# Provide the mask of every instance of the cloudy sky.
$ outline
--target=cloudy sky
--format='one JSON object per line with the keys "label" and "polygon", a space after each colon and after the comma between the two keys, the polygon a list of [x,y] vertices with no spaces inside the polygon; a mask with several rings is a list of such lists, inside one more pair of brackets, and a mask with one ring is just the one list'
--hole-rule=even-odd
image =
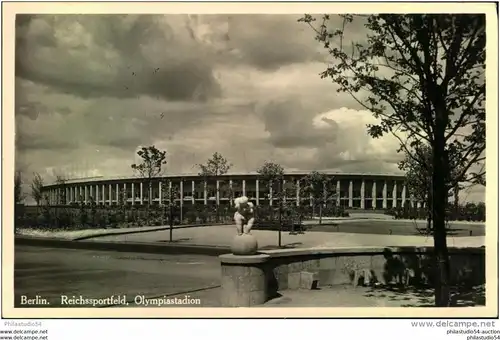
{"label": "cloudy sky", "polygon": [[[50,182],[56,172],[68,177],[132,175],[130,164],[134,162],[137,147],[153,144],[168,153],[167,171],[172,173],[195,172],[194,164],[203,162],[215,152],[220,152],[234,164],[233,171],[254,171],[265,161],[279,162],[289,170],[335,170],[349,172],[397,172],[398,142],[391,137],[374,140],[366,134],[366,124],[374,122],[371,114],[365,111],[348,95],[336,92],[337,85],[318,76],[325,69],[327,60],[322,48],[314,39],[313,32],[294,15],[139,15],[41,15],[37,16],[18,16],[16,22],[16,168],[29,175],[37,171]],[[359,41],[365,36],[364,27],[360,24],[350,26],[347,39]]]}

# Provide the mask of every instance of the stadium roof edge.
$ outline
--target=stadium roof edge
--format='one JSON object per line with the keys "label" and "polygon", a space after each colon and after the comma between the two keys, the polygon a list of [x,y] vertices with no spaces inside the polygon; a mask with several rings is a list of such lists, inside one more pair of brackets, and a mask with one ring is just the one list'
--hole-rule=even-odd
{"label": "stadium roof edge", "polygon": [[[114,181],[138,179],[142,177],[129,175],[127,176],[99,176],[80,178],[69,179],[65,181],[66,184],[81,183],[91,182]],[[323,171],[315,170],[315,171],[329,175],[358,176],[375,176],[405,177],[403,173],[392,173],[388,172],[384,173],[362,172],[351,172],[329,171]],[[166,174],[154,178],[167,178],[190,177],[198,177],[199,173],[176,173],[174,174]],[[220,176],[224,177],[229,176],[246,176],[259,175],[256,171],[252,172],[231,172]],[[313,171],[285,171],[285,175],[306,175]],[[46,186],[57,185],[57,183],[46,184]]]}

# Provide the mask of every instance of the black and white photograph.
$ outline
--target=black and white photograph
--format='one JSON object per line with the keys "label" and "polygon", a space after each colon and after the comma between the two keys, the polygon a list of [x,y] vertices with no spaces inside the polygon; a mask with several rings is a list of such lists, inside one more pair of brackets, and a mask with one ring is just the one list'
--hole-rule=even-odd
{"label": "black and white photograph", "polygon": [[496,74],[486,76],[486,13],[342,13],[341,9],[319,13],[264,13],[259,14],[196,13],[196,5],[191,14],[124,14],[104,13],[16,14],[15,21],[14,121],[15,127],[13,225],[3,225],[3,234],[10,227],[14,232],[13,308],[43,308],[47,316],[52,308],[93,308],[100,316],[124,308],[170,308],[165,313],[176,313],[172,308],[245,307],[270,309],[297,308],[361,308],[461,308],[472,312],[496,301],[486,301],[486,276],[499,280],[496,266],[488,272],[486,261],[486,80],[496,82]]}

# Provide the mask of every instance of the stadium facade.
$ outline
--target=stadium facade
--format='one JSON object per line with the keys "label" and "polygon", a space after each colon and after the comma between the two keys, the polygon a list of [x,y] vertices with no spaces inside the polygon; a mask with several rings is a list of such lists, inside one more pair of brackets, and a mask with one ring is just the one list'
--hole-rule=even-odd
{"label": "stadium facade", "polygon": [[[134,177],[121,177],[107,178],[101,177],[73,180],[68,180],[63,183],[44,186],[42,191],[48,199],[49,203],[54,205],[83,203],[89,204],[93,201],[99,205],[116,205],[125,203],[131,205],[141,205],[148,204],[151,195],[151,204],[160,205],[166,201],[165,182],[179,189],[176,201],[182,206],[197,204],[230,204],[230,191],[236,197],[245,195],[257,205],[273,205],[272,189],[267,189],[257,173],[232,173],[210,178],[205,178],[195,174],[184,174],[164,176],[152,179],[152,185],[150,189],[146,179]],[[389,174],[322,172],[332,178],[335,194],[333,199],[337,205],[345,208],[372,209],[384,209],[400,207],[409,204],[414,207],[415,202],[408,196],[403,175]],[[304,204],[312,204],[311,200],[300,196],[299,189],[304,178],[310,172],[287,172],[284,177],[285,183],[293,183],[297,194],[287,194],[287,200],[295,201],[297,205]]]}

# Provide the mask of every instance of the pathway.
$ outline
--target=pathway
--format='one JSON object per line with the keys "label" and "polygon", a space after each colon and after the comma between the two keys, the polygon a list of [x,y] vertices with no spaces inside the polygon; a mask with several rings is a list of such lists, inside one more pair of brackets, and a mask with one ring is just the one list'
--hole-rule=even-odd
{"label": "pathway", "polygon": [[[287,232],[282,232],[282,244],[298,248],[321,247],[336,247],[391,246],[433,246],[433,237],[419,236],[383,235],[331,232],[306,232],[305,234],[291,235]],[[229,246],[235,236],[234,226],[212,226],[210,227],[176,229],[173,233],[174,240],[187,244],[218,246]],[[107,236],[92,238],[87,241],[146,242],[167,242],[169,238],[169,230],[135,234]],[[479,247],[485,244],[485,236],[459,237],[449,236],[448,245],[452,247]],[[278,231],[253,230],[252,234],[256,237],[259,243],[259,248],[268,248],[278,246]]]}

